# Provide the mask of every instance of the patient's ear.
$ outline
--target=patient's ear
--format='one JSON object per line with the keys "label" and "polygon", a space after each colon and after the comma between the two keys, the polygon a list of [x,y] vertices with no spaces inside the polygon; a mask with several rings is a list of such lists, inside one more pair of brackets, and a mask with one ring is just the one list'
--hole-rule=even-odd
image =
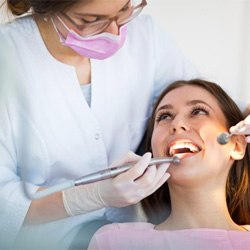
{"label": "patient's ear", "polygon": [[233,145],[234,145],[232,149],[230,154],[232,158],[232,159],[236,160],[240,160],[244,157],[247,144],[246,140],[244,135],[234,135],[231,139]]}

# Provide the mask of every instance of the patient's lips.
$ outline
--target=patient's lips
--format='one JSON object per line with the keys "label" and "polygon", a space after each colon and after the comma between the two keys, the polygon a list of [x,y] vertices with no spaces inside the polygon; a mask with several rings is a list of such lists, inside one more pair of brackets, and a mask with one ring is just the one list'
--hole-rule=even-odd
{"label": "patient's lips", "polygon": [[180,158],[184,158],[183,157],[192,155],[197,153],[201,150],[199,146],[195,144],[191,141],[187,140],[177,140],[172,142],[171,143],[168,147],[167,152],[167,154],[170,156],[176,156]]}

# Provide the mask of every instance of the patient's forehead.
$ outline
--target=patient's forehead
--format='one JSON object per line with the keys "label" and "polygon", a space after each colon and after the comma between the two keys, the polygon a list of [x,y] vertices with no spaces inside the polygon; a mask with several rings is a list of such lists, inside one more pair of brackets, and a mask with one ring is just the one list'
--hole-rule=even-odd
{"label": "patient's forehead", "polygon": [[217,99],[209,92],[201,87],[191,85],[193,86],[182,86],[172,90],[165,95],[162,99],[158,106],[159,106],[166,103],[173,104],[184,105],[188,102],[194,100],[200,100],[205,102],[210,105],[210,104],[216,106],[220,109]]}
{"label": "patient's forehead", "polygon": [[187,86],[185,85],[172,90],[169,92],[163,97],[156,110],[156,113],[161,107],[166,106],[170,106],[173,108],[179,108],[186,107],[191,106],[189,107],[195,106],[196,102],[198,106],[199,104],[199,100],[201,105],[202,104],[209,106],[218,117],[219,118],[220,118],[223,123],[226,123],[226,118],[220,106],[218,101],[212,94],[202,87],[190,85]]}

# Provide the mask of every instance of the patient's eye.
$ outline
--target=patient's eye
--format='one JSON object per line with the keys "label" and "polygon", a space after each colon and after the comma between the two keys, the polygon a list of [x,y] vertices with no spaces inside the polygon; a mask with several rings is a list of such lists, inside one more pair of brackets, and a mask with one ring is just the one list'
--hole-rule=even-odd
{"label": "patient's eye", "polygon": [[167,120],[172,120],[173,116],[173,114],[171,112],[167,111],[161,111],[163,112],[159,112],[156,116],[155,122],[156,121],[158,124],[160,121]]}
{"label": "patient's eye", "polygon": [[203,106],[197,106],[193,107],[191,111],[191,115],[195,116],[200,115],[209,115],[209,112],[207,108]]}

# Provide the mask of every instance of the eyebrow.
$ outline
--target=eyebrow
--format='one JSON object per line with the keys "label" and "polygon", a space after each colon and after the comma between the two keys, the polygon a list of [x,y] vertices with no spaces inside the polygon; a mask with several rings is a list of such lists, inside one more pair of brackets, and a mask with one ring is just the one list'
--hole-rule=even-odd
{"label": "eyebrow", "polygon": [[[186,102],[186,105],[191,106],[193,106],[197,104],[201,103],[209,107],[213,110],[213,108],[207,103],[202,100],[193,100]],[[173,109],[173,105],[169,104],[165,104],[167,105],[164,105],[158,108],[155,113],[156,113],[163,109]]]}
{"label": "eyebrow", "polygon": [[[82,13],[74,12],[75,15],[82,16],[90,16],[103,17],[107,17],[107,15],[100,15],[93,13],[95,14],[91,13]],[[124,6],[117,12],[119,12],[131,2],[131,0],[128,0]]]}

